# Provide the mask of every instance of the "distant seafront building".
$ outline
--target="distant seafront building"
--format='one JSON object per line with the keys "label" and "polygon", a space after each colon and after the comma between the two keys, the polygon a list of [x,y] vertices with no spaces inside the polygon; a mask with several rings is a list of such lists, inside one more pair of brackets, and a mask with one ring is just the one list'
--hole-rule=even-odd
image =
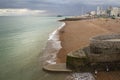
{"label": "distant seafront building", "polygon": [[98,6],[97,9],[97,15],[102,15],[102,7]]}
{"label": "distant seafront building", "polygon": [[96,15],[97,14],[99,16],[107,15],[107,14],[106,10],[103,10],[102,7],[98,6],[97,9]]}
{"label": "distant seafront building", "polygon": [[111,7],[111,6],[107,8],[109,9],[103,10],[102,7],[98,6],[97,8],[96,15],[99,16],[110,16],[108,17],[112,16],[116,17],[120,17],[120,7]]}
{"label": "distant seafront building", "polygon": [[96,11],[91,11],[90,14],[94,16],[96,15]]}
{"label": "distant seafront building", "polygon": [[120,17],[120,7],[112,7],[111,12],[111,16]]}
{"label": "distant seafront building", "polygon": [[116,18],[120,17],[120,7],[114,7],[110,6],[106,9],[104,9],[100,6],[98,6],[96,11],[92,11],[85,13],[87,14],[85,14],[81,16],[86,16],[94,18],[95,17],[109,17]]}

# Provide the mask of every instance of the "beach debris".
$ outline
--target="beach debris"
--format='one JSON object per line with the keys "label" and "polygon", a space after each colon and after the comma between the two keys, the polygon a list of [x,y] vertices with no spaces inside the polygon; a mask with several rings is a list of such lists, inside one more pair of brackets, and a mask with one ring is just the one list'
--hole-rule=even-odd
{"label": "beach debris", "polygon": [[68,77],[64,80],[95,80],[94,76],[90,73],[72,73],[71,75],[67,76]]}
{"label": "beach debris", "polygon": [[98,72],[96,69],[94,73],[96,76]]}
{"label": "beach debris", "polygon": [[107,64],[106,69],[106,71],[109,72],[109,68]]}

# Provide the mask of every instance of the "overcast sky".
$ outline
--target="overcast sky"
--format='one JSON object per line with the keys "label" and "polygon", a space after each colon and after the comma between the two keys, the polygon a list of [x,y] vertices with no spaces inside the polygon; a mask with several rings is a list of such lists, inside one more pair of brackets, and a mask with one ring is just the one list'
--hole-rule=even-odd
{"label": "overcast sky", "polygon": [[20,11],[22,15],[22,11],[25,14],[27,14],[28,11],[30,14],[38,13],[36,14],[47,15],[56,15],[60,14],[65,15],[78,15],[82,13],[82,9],[83,11],[83,13],[91,10],[95,10],[96,8],[96,6],[103,6],[104,8],[108,6],[119,6],[120,4],[120,0],[0,0],[0,15],[5,14],[7,15],[11,13],[13,14],[17,13],[18,15]]}

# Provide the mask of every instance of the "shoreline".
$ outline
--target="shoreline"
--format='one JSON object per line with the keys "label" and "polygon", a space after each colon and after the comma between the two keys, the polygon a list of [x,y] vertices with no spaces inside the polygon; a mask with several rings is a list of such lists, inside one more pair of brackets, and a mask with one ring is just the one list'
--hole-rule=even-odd
{"label": "shoreline", "polygon": [[66,61],[66,57],[67,53],[72,52],[70,51],[74,51],[87,46],[89,45],[91,37],[93,37],[99,35],[109,34],[120,33],[120,19],[117,19],[113,20],[115,19],[103,18],[99,18],[95,19],[82,20],[74,21],[65,21],[66,25],[63,29],[62,27],[62,31],[64,31],[64,33],[60,33],[61,44],[63,47],[59,52],[57,56],[57,62],[60,63],[65,63]]}
{"label": "shoreline", "polygon": [[[66,58],[65,58],[67,53],[71,52],[69,51],[74,51],[87,46],[88,44],[89,46],[89,39],[90,41],[91,37],[93,37],[97,35],[108,34],[119,33],[120,31],[119,29],[115,29],[113,28],[113,24],[114,23],[117,22],[117,24],[120,20],[113,20],[108,18],[108,19],[99,18],[97,19],[92,19],[73,21],[62,21],[62,25],[59,27],[54,31],[50,34],[45,48],[43,52],[44,53],[44,57],[48,57],[48,63],[53,64],[60,63],[64,63],[66,62]],[[111,23],[111,21],[115,21],[113,23]],[[51,58],[53,60],[50,60],[50,56]],[[110,22],[112,25],[109,25]],[[104,22],[108,22],[108,24],[106,23]],[[118,23],[117,28],[119,25]],[[77,40],[76,38],[77,35]],[[75,27],[72,27],[73,26]],[[78,35],[79,34],[81,35]],[[70,46],[72,47],[69,47]]]}
{"label": "shoreline", "polygon": [[[49,37],[45,48],[43,52],[44,53],[43,57],[45,58],[44,60],[45,61],[45,64],[47,63],[47,64],[65,63],[66,62],[66,58],[65,58],[66,57],[66,53],[69,53],[70,51],[75,51],[76,50],[84,47],[87,46],[89,44],[89,41],[91,37],[97,36],[96,35],[101,35],[101,34],[110,34],[110,33],[115,33],[116,30],[114,31],[114,29],[113,29],[113,32],[111,31],[112,29],[110,29],[109,28],[105,26],[105,28],[98,26],[99,23],[96,25],[94,21],[97,21],[98,20],[98,21],[101,21],[103,19],[103,21],[107,21],[108,20],[109,21],[110,19],[105,20],[103,18],[97,18],[97,19],[86,19],[86,20],[78,20],[76,21],[76,20],[75,21],[73,20],[73,21],[70,20],[69,22],[68,20],[62,21],[62,20],[59,20],[60,22],[62,22],[62,25],[52,32],[51,34],[49,34]],[[83,26],[83,25],[91,29],[84,28],[86,29],[82,28],[82,29],[87,30],[88,32],[90,32],[90,34],[86,34],[85,36],[87,36],[87,40],[86,41],[82,41],[82,44],[79,44],[80,45],[76,44],[76,45],[78,45],[78,46],[76,46],[76,47],[74,46],[75,48],[72,49],[72,48],[70,47],[71,49],[68,49],[68,51],[67,50],[63,50],[66,46],[65,45],[68,45],[68,44],[66,44],[64,45],[64,43],[70,43],[70,45],[69,46],[75,45],[74,44],[71,44],[71,43],[75,43],[75,41],[78,41],[78,42],[76,42],[77,43],[80,41],[76,40],[72,42],[72,39],[75,39],[77,37],[73,35],[77,35],[75,34],[75,30],[72,30],[72,27],[71,26],[76,26],[76,25],[80,25]],[[68,41],[68,39],[66,38],[66,42],[64,38],[65,38],[65,36],[69,36],[68,38],[70,39],[69,37],[71,37],[71,40]],[[67,29],[70,29],[70,31],[69,32],[71,36],[69,36],[68,32],[67,35],[66,35],[66,31],[68,31]],[[79,37],[77,36],[78,38],[83,37],[84,38],[83,34],[79,36]],[[84,31],[80,32],[80,33],[86,33],[86,32],[84,32]],[[71,29],[70,28],[66,28],[66,27],[69,27],[70,25]],[[95,31],[94,29],[97,29],[97,31]],[[76,32],[77,34],[79,33],[78,31]],[[88,23],[87,26],[86,26],[86,23]],[[117,30],[118,33],[120,30]],[[89,31],[89,30],[92,30],[92,31]],[[47,57],[48,59],[46,59]],[[93,26],[93,29],[92,29]],[[65,36],[62,35],[65,35]],[[71,42],[68,42],[71,41]],[[79,28],[77,30],[78,30]],[[74,33],[72,34],[72,33]],[[93,33],[91,34],[91,33]],[[80,40],[82,40],[80,39]],[[83,23],[83,24],[82,23]],[[105,23],[104,23],[105,24]],[[82,24],[82,25],[81,24]],[[103,25],[103,24],[102,24]],[[108,29],[107,28],[108,28]],[[80,30],[81,31],[81,30]],[[94,31],[95,31],[95,32]],[[74,36],[74,37],[73,36]],[[57,45],[57,46],[56,46]],[[64,47],[65,46],[65,47]],[[67,47],[68,47],[68,46]]]}
{"label": "shoreline", "polygon": [[[46,64],[45,64],[43,68],[48,71],[55,71],[62,72],[60,71],[64,72],[65,71],[69,72],[71,71],[66,69],[66,65],[62,65],[66,63],[66,57],[67,53],[72,52],[70,51],[74,51],[87,46],[89,44],[90,38],[96,36],[96,35],[111,34],[116,33],[120,33],[120,20],[116,20],[103,18],[98,18],[100,19],[83,20],[73,21],[64,21],[65,25],[63,27],[56,29],[58,30],[57,33],[58,31],[60,32],[56,34],[59,34],[59,39],[56,39],[60,41],[59,42],[58,44],[62,47],[58,49],[57,50],[55,54],[53,50],[51,53],[47,53],[47,57],[49,62]],[[111,75],[112,77],[112,75],[117,77],[118,79],[117,74],[120,74],[120,72],[113,71],[109,73],[103,72],[99,72],[98,75],[98,79],[96,80],[101,80],[102,77],[100,76],[104,76],[105,80],[107,80],[106,76],[103,75],[105,74],[110,77]],[[58,64],[61,64],[59,65],[63,67],[59,67],[58,68]],[[58,45],[56,44],[55,44],[53,45]],[[49,45],[48,48],[50,47]],[[113,78],[112,80],[114,80]]]}
{"label": "shoreline", "polygon": [[64,22],[62,22],[61,26],[60,26],[55,30],[51,33],[50,32],[49,37],[45,48],[43,52],[44,61],[43,64],[45,66],[49,64],[56,64],[56,58],[57,54],[60,50],[62,48],[60,38],[60,34],[59,36],[60,30],[67,24]]}

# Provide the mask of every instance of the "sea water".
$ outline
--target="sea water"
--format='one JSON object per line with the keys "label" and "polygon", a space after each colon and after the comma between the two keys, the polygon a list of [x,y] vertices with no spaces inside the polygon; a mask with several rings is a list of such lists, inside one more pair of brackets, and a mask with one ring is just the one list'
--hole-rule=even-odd
{"label": "sea water", "polygon": [[49,34],[51,33],[61,25],[61,23],[56,20],[61,19],[57,17],[42,17],[28,16],[24,17],[22,16],[20,17],[10,16],[4,17],[6,16],[1,16],[0,19],[0,80],[64,80],[67,74],[63,73],[56,73],[46,72],[42,70],[42,61],[43,63],[42,59],[41,61],[43,53],[42,52],[44,47],[45,47]]}

